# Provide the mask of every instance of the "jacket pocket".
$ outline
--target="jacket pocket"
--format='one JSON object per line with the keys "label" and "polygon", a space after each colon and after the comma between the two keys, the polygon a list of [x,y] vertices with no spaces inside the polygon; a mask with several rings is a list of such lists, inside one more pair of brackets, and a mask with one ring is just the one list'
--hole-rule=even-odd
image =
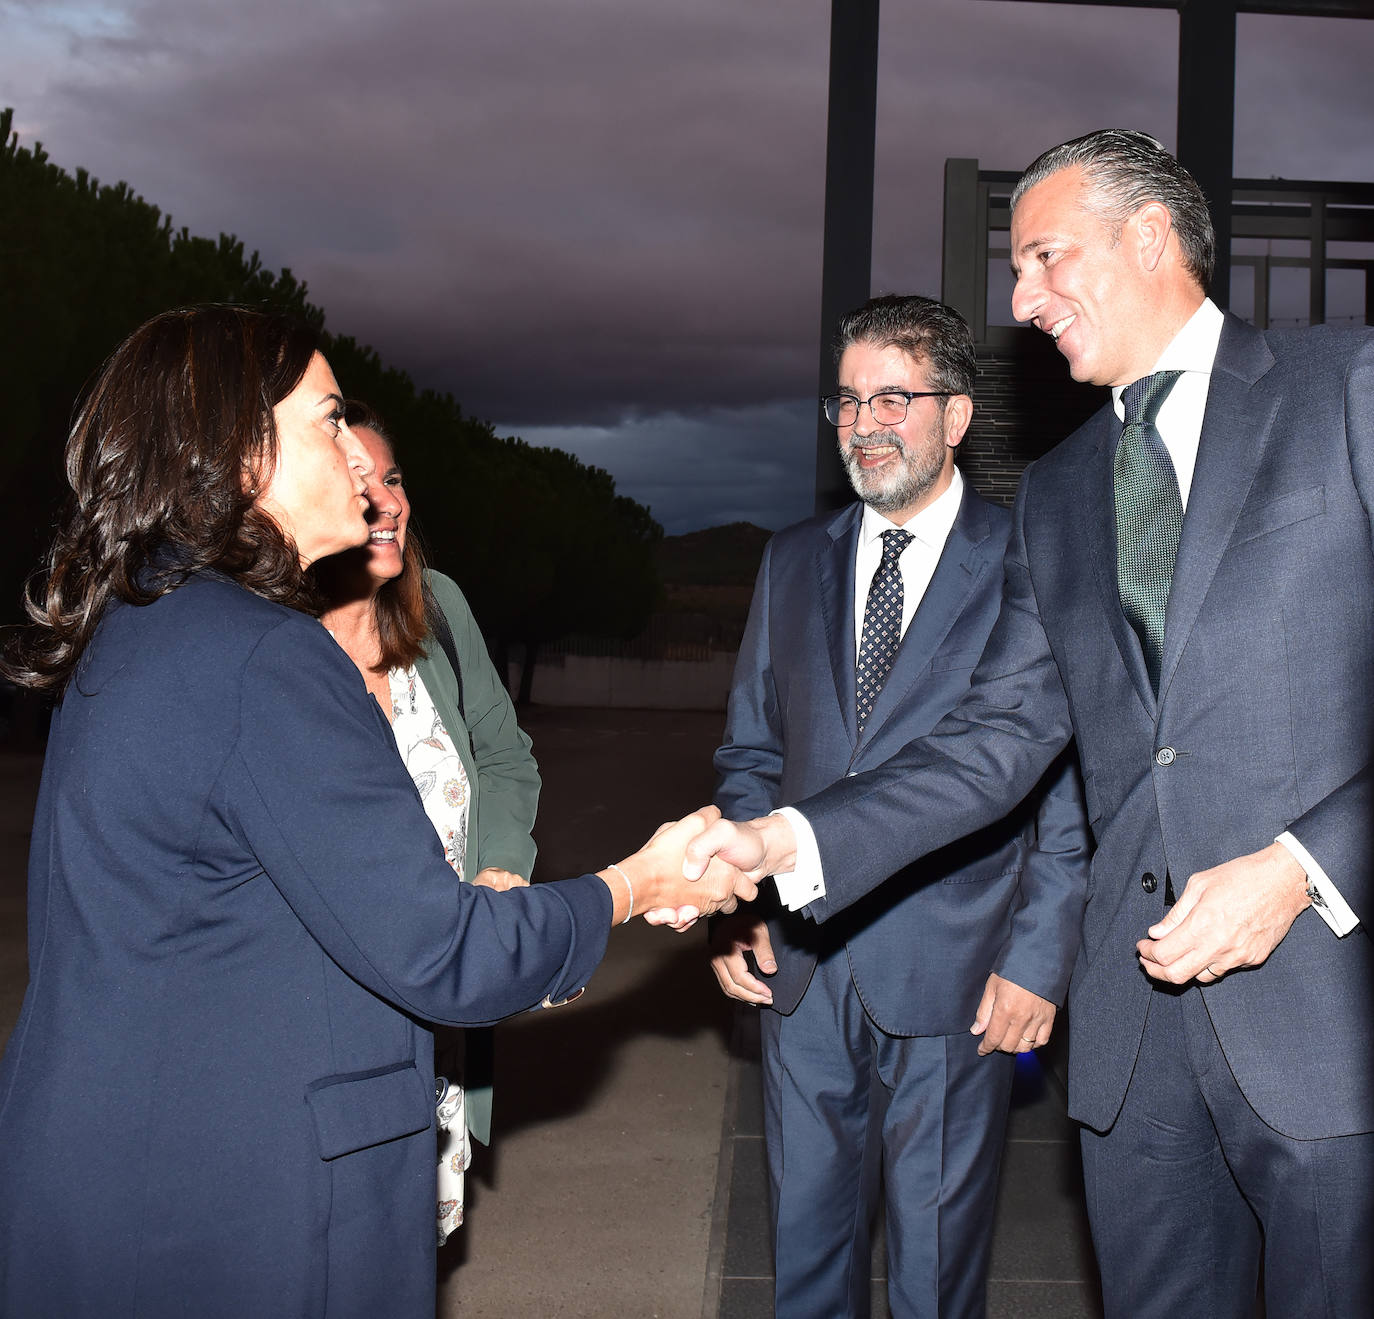
{"label": "jacket pocket", "polygon": [[411,1060],[391,1067],[322,1078],[306,1085],[305,1098],[314,1122],[320,1158],[327,1160],[425,1130],[433,1121],[435,1104],[433,1082],[426,1083]]}
{"label": "jacket pocket", "polygon": [[982,649],[965,649],[935,653],[930,662],[931,672],[943,672],[964,669],[973,670],[982,654]]}
{"label": "jacket pocket", "polygon": [[1326,506],[1324,486],[1316,486],[1284,494],[1243,512],[1237,522],[1231,544],[1236,545],[1255,539],[1293,524],[1323,514]]}

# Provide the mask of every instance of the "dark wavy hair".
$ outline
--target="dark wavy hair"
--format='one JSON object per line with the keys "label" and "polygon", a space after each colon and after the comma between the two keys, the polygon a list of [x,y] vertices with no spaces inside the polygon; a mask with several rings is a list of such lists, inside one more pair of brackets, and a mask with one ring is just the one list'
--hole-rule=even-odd
{"label": "dark wavy hair", "polygon": [[969,325],[957,311],[934,299],[920,295],[887,295],[876,296],[841,318],[831,343],[834,364],[837,368],[846,349],[857,343],[898,348],[913,360],[927,363],[930,387],[956,395],[973,395],[976,372],[976,358]]}
{"label": "dark wavy hair", "polygon": [[[425,577],[427,558],[412,510],[407,530],[401,574],[381,585],[373,599],[380,644],[379,672],[408,667],[427,654],[424,643],[429,631]],[[322,559],[313,566],[312,574],[325,606],[341,599],[368,550],[350,550]],[[391,450],[393,461],[397,461],[395,441],[380,416],[367,404],[353,399],[345,402],[345,421],[350,429],[366,428],[377,434]],[[379,466],[378,480],[386,474]]]}
{"label": "dark wavy hair", "polygon": [[295,547],[270,517],[253,507],[257,488],[275,466],[278,440],[272,409],[297,387],[318,345],[313,330],[283,315],[224,304],[172,309],[139,326],[111,355],[84,396],[66,446],[66,473],[72,492],[44,564],[25,589],[25,606],[32,623],[7,639],[0,671],[19,686],[61,692],[111,600],[147,605],[202,568],[216,570],[265,598],[304,609],[312,604]]}

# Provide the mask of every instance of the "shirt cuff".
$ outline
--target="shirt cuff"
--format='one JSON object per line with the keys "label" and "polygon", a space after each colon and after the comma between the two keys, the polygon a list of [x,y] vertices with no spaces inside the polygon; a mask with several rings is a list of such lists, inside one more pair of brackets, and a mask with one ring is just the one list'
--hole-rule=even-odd
{"label": "shirt cuff", "polygon": [[826,892],[819,853],[813,830],[806,818],[793,808],[783,807],[771,813],[786,818],[794,834],[796,858],[794,870],[787,872],[775,873],[773,877],[780,900],[791,911],[795,911],[824,896]]}
{"label": "shirt cuff", "polygon": [[1304,870],[1311,885],[1316,890],[1317,896],[1312,906],[1337,936],[1344,936],[1356,928],[1360,922],[1325,871],[1296,837],[1286,831],[1274,840],[1285,847]]}

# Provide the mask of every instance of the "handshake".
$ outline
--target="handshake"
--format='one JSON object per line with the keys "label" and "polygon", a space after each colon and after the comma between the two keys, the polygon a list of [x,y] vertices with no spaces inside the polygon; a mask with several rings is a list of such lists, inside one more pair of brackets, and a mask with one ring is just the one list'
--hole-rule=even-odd
{"label": "handshake", "polygon": [[783,817],[773,816],[740,824],[725,820],[714,806],[701,809],[675,822],[663,825],[639,851],[598,873],[611,891],[616,924],[640,913],[650,924],[669,925],[680,931],[690,928],[701,915],[734,911],[738,901],[755,899],[759,881],[768,875],[792,867],[796,853],[791,828]]}

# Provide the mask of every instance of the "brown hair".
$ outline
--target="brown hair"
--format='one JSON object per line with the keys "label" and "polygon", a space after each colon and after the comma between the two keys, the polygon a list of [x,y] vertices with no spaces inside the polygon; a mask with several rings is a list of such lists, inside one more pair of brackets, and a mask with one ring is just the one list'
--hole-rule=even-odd
{"label": "brown hair", "polygon": [[920,295],[886,295],[875,296],[842,317],[832,340],[833,361],[837,369],[844,352],[855,343],[872,344],[882,348],[895,347],[915,361],[928,363],[930,387],[950,394],[972,396],[976,373],[976,356],[969,326],[960,313],[939,301]]}
{"label": "brown hair", "polygon": [[222,304],[170,310],[146,322],[121,343],[102,368],[81,404],[66,447],[66,471],[72,494],[43,567],[26,586],[25,608],[33,623],[8,639],[0,671],[19,686],[61,692],[112,599],[147,605],[199,569],[213,568],[265,598],[301,608],[310,603],[296,549],[271,518],[254,508],[255,488],[275,466],[278,442],[272,409],[297,387],[317,347],[313,330],[283,315]]}
{"label": "brown hair", "polygon": [[[406,668],[427,654],[424,642],[430,630],[426,609],[425,575],[427,562],[422,539],[416,528],[413,510],[406,534],[402,571],[397,577],[381,584],[373,599],[380,645],[378,671]],[[349,551],[320,560],[314,566],[313,577],[327,603],[338,600],[347,570],[359,561],[355,556],[367,553],[365,549]],[[394,440],[379,415],[366,403],[350,399],[345,405],[345,420],[350,429],[366,428],[377,434],[386,444],[396,459]]]}

